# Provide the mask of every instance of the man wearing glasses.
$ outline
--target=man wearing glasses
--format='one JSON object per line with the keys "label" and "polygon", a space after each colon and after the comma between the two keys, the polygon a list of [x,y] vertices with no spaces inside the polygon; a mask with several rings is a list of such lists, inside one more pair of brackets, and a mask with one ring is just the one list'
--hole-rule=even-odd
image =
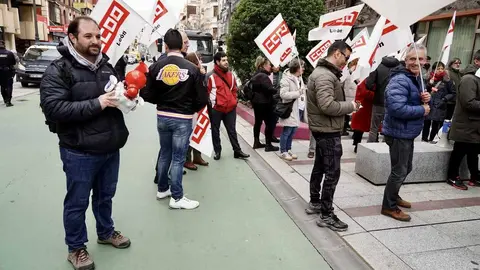
{"label": "man wearing glasses", "polygon": [[[454,58],[449,62],[447,71],[449,76],[454,83],[455,87],[454,89],[456,93],[457,92],[461,79],[462,76],[460,71],[461,61],[459,58]],[[454,100],[448,102],[447,105],[447,114],[446,119],[451,120],[453,116],[454,111],[456,102],[455,98]]]}
{"label": "man wearing glasses", "polygon": [[[340,177],[340,164],[342,153],[341,135],[343,130],[345,116],[359,109],[360,105],[353,101],[347,103],[341,81],[343,67],[346,65],[352,50],[344,41],[336,41],[329,47],[326,59],[320,59],[314,71],[309,77],[307,95],[307,110],[309,127],[316,141],[315,160],[310,181],[310,202],[306,210],[306,214],[320,214],[320,218],[317,222],[318,227],[327,227],[335,231],[346,231],[348,226],[333,213],[333,203],[334,193]],[[323,187],[320,186],[323,179]]]}

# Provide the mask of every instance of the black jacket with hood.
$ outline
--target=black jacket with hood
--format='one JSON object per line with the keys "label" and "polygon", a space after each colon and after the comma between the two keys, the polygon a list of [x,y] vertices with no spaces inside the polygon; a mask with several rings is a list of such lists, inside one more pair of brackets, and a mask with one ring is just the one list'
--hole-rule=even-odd
{"label": "black jacket with hood", "polygon": [[109,58],[104,55],[95,72],[78,62],[70,53],[66,46],[61,42],[57,48],[62,57],[51,64],[45,72],[40,85],[40,95],[41,107],[48,121],[55,123],[55,131],[59,138],[59,146],[91,154],[103,154],[115,152],[126,144],[129,133],[124,121],[123,113],[117,108],[108,107],[102,110],[98,97],[105,94],[104,88],[109,80],[110,75],[117,75],[114,68],[108,62]]}
{"label": "black jacket with hood", "polygon": [[274,97],[278,92],[278,89],[274,86],[272,81],[269,76],[272,74],[262,69],[259,69],[253,76],[251,80],[253,92],[253,98],[251,102],[254,104],[264,104],[275,105],[276,101]]}
{"label": "black jacket with hood", "polygon": [[394,68],[401,64],[395,57],[383,57],[381,63],[375,71],[371,72],[369,76],[366,80],[366,88],[371,90],[375,89],[374,99],[373,101],[373,105],[378,106],[384,106],[385,102],[385,90],[388,84],[390,76],[390,71]]}
{"label": "black jacket with hood", "polygon": [[458,89],[455,109],[449,138],[457,142],[472,143],[480,143],[480,78],[475,75],[478,69],[475,65],[468,65],[464,71],[464,75],[461,79]]}

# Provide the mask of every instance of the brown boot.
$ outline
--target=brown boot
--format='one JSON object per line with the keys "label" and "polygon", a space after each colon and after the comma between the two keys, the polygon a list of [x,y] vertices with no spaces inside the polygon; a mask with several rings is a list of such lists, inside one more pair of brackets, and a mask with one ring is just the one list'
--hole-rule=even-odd
{"label": "brown boot", "polygon": [[411,203],[400,198],[400,199],[397,200],[397,205],[404,208],[411,208],[412,206],[412,204]]}
{"label": "brown boot", "polygon": [[87,249],[83,248],[69,253],[67,260],[71,263],[75,270],[90,270],[95,269],[95,267],[94,263],[89,254],[86,250]]}
{"label": "brown boot", "polygon": [[198,167],[192,162],[185,162],[184,165],[184,167],[190,170],[194,170],[194,171],[198,169]]}
{"label": "brown boot", "polygon": [[193,157],[194,155],[193,160],[193,164],[199,165],[202,166],[207,166],[210,164],[204,160],[203,159],[200,153],[195,151],[194,150]]}
{"label": "brown boot", "polygon": [[98,239],[97,242],[99,244],[107,244],[111,245],[116,248],[121,249],[128,248],[131,244],[130,240],[126,237],[121,234],[122,233],[118,231],[114,231],[114,232],[110,238],[105,240]]}
{"label": "brown boot", "polygon": [[397,209],[392,209],[394,210],[388,209],[382,209],[381,212],[382,215],[388,216],[393,218],[394,219],[401,221],[407,222],[411,220],[411,217],[407,214],[402,211],[403,210]]}

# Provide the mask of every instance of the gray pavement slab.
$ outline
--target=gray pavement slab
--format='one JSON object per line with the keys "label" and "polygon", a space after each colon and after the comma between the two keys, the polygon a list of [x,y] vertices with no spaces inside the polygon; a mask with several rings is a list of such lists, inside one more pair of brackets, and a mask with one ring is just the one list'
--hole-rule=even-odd
{"label": "gray pavement slab", "polygon": [[[130,132],[129,141],[121,152],[120,178],[114,203],[113,216],[118,230],[131,238],[133,246],[123,251],[96,244],[95,222],[91,210],[87,210],[87,223],[90,241],[87,245],[99,269],[203,269],[207,270],[226,269],[331,269],[326,262],[281,207],[245,162],[233,159],[233,155],[227,146],[228,139],[223,136],[226,151],[219,162],[212,161],[210,166],[187,174],[183,181],[187,197],[200,200],[200,208],[192,211],[177,211],[169,210],[167,201],[155,200],[156,187],[153,183],[154,165],[159,147],[154,107],[149,105],[125,116]],[[66,261],[67,251],[63,238],[62,208],[65,191],[65,180],[58,151],[58,142],[56,136],[49,132],[38,104],[39,96],[34,94],[22,97],[28,101],[17,101],[12,108],[0,107],[0,173],[0,270],[20,269],[72,269]]]}
{"label": "gray pavement slab", "polygon": [[469,221],[450,223],[435,225],[433,227],[438,230],[449,236],[453,239],[465,246],[469,246],[480,245],[480,220],[475,220],[473,221]]}
{"label": "gray pavement slab", "polygon": [[460,248],[456,249],[452,249],[433,251],[411,254],[401,255],[400,257],[409,265],[416,270],[430,270],[434,269],[439,270],[466,269],[478,269],[480,262],[480,257],[467,248]]}

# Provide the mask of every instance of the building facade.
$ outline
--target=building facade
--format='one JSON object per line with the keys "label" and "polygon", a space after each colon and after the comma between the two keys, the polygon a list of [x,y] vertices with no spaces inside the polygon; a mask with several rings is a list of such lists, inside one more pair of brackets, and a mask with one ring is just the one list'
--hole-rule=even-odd
{"label": "building facade", "polygon": [[[427,35],[426,42],[428,54],[434,62],[438,60],[440,55],[442,46],[452,17],[455,10],[457,11],[457,15],[452,46],[450,52],[450,58],[457,57],[461,59],[463,67],[472,62],[474,52],[480,49],[480,2],[475,0],[457,0],[457,1],[422,19],[411,27],[416,40]],[[374,11],[366,5],[360,15],[354,28],[352,36],[356,35],[360,31],[365,27],[371,32],[375,24],[380,16]],[[325,0],[325,7],[328,13],[330,12],[360,4],[363,1],[355,0]]]}
{"label": "building facade", "polygon": [[219,12],[220,12],[218,20],[219,20],[219,25],[218,32],[219,40],[225,41],[226,37],[228,33],[229,25],[232,15],[240,1],[241,0],[219,0]]}
{"label": "building facade", "polygon": [[215,40],[218,38],[218,32],[219,4],[219,0],[187,0],[185,7],[183,11],[184,18],[178,27],[182,29],[199,30],[207,32],[211,34]]}

